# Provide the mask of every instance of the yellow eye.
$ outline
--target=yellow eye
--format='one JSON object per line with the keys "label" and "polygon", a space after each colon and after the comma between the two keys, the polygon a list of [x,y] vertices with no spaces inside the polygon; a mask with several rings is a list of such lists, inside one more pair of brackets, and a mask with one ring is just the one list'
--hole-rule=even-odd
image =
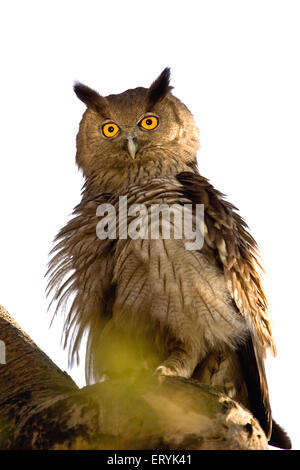
{"label": "yellow eye", "polygon": [[119,127],[115,123],[111,122],[103,125],[102,130],[104,136],[110,138],[115,136],[119,131]]}
{"label": "yellow eye", "polygon": [[153,116],[146,116],[146,117],[142,119],[139,125],[144,129],[148,130],[152,130],[156,128],[157,127],[159,123],[159,119],[157,117]]}

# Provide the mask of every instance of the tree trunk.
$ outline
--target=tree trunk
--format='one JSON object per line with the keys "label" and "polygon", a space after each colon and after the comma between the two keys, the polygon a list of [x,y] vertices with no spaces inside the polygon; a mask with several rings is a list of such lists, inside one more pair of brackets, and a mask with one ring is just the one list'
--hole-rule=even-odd
{"label": "tree trunk", "polygon": [[61,371],[33,342],[2,307],[0,307],[0,449],[110,449],[118,450],[127,449],[174,450],[215,449],[268,449],[266,437],[255,418],[245,408],[212,388],[192,380],[169,377],[159,379],[151,375],[133,376],[123,379],[113,379],[80,389],[65,372]]}

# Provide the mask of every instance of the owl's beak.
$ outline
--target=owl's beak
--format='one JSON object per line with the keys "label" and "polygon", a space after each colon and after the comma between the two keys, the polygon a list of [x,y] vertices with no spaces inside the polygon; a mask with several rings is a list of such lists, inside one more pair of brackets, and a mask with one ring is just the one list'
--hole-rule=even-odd
{"label": "owl's beak", "polygon": [[138,146],[133,136],[132,135],[128,135],[127,140],[128,151],[133,160],[134,159],[138,148]]}

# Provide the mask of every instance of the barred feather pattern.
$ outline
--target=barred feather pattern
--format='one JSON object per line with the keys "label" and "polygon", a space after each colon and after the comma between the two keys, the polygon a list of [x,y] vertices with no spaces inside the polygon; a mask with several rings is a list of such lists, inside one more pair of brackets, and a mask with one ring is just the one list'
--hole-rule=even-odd
{"label": "barred feather pattern", "polygon": [[[257,263],[255,242],[246,230],[244,222],[230,203],[224,201],[219,193],[202,177],[189,172],[183,172],[177,176],[177,181],[156,179],[149,182],[147,186],[133,185],[127,189],[128,203],[143,203],[150,204],[167,202],[169,204],[179,202],[183,204],[197,201],[205,206],[205,242],[204,251],[213,250],[212,261],[217,254],[222,265],[229,290],[241,314],[245,316],[249,325],[257,336],[263,351],[268,347],[275,349],[271,334],[270,323],[266,308],[266,299],[255,267]],[[118,248],[118,255],[113,258],[117,245],[113,240],[98,240],[95,228],[97,224],[96,209],[100,203],[107,202],[117,205],[118,195],[103,194],[91,199],[87,197],[73,210],[75,217],[61,230],[56,239],[59,242],[54,249],[55,254],[50,263],[50,276],[49,289],[56,289],[53,301],[58,301],[56,310],[60,309],[72,294],[76,295],[65,322],[66,343],[70,340],[72,344],[71,358],[75,355],[85,330],[97,331],[94,325],[95,318],[103,325],[111,315],[111,311],[107,312],[107,292],[111,290],[116,269],[114,265],[124,258],[127,252]],[[68,273],[72,274],[66,279]]]}
{"label": "barred feather pattern", "polygon": [[224,195],[218,191],[202,176],[189,172],[182,172],[177,177],[178,181],[183,184],[185,196],[195,203],[201,203],[205,205],[205,242],[217,255],[227,281],[229,290],[241,314],[245,316],[252,331],[257,337],[264,356],[268,348],[275,357],[276,349],[272,335],[271,320],[268,310],[266,296],[261,281],[259,271],[263,272],[256,242],[247,230],[247,225],[237,211],[236,207],[224,199]]}
{"label": "barred feather pattern", "polygon": [[[201,251],[187,251],[184,247],[185,240],[99,240],[96,234],[97,217],[96,212],[99,203],[110,203],[115,207],[118,215],[118,197],[125,194],[122,190],[97,195],[87,187],[82,201],[74,210],[74,217],[58,234],[49,267],[49,293],[53,291],[53,300],[57,302],[56,311],[64,307],[71,300],[65,320],[65,344],[70,343],[70,362],[76,358],[83,336],[87,333],[86,373],[89,381],[106,373],[105,348],[107,344],[122,342],[129,333],[137,346],[140,337],[151,338],[150,348],[156,348],[157,358],[153,359],[153,367],[167,363],[170,371],[176,364],[176,375],[192,376],[223,390],[247,406],[251,400],[236,351],[247,337],[247,330],[251,333],[256,363],[254,375],[258,370],[259,378],[257,384],[262,401],[261,410],[255,405],[266,433],[270,435],[272,422],[268,391],[265,375],[263,357],[267,348],[275,352],[266,300],[257,269],[258,265],[256,243],[247,230],[247,226],[231,204],[201,176],[194,171],[183,171],[176,176],[157,177],[135,182],[126,188],[128,206],[134,203],[145,204],[149,209],[151,204],[204,204],[205,218],[205,242]],[[145,349],[145,342],[141,341],[141,347]],[[253,394],[257,402],[257,389]]]}

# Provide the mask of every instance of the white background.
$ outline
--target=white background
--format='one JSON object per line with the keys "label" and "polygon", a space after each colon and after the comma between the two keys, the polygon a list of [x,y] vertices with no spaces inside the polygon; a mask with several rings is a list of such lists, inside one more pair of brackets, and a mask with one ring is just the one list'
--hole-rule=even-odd
{"label": "white background", "polygon": [[[298,0],[221,0],[75,1],[17,1],[1,2],[0,13],[1,68],[0,81],[0,117],[1,121],[0,166],[1,241],[0,248],[0,302],[44,351],[62,368],[67,370],[67,355],[60,345],[61,322],[58,318],[49,332],[50,315],[46,313],[45,282],[43,278],[53,238],[79,200],[83,181],[75,166],[75,137],[84,107],[72,91],[73,80],[80,80],[103,94],[116,93],[138,86],[149,86],[165,66],[171,66],[173,91],[192,111],[200,128],[201,148],[198,158],[200,171],[240,209],[260,247],[266,271],[265,280],[279,356],[266,362],[273,411],[276,420],[286,428],[292,438],[295,450],[300,448],[299,423],[299,169],[300,147],[300,78],[299,58],[300,38],[300,5]],[[82,367],[69,372],[80,386],[84,384]]]}

